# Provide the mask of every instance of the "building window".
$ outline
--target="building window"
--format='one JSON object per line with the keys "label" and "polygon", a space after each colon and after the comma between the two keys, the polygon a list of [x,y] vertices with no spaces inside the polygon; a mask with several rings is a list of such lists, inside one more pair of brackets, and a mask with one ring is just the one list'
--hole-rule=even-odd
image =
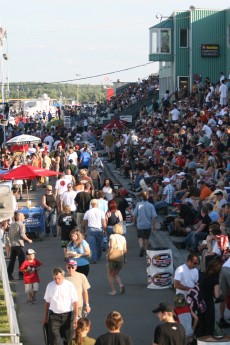
{"label": "building window", "polygon": [[161,30],[160,35],[160,42],[161,46],[160,44],[161,49],[160,52],[163,53],[170,53],[170,37],[169,30]]}
{"label": "building window", "polygon": [[230,47],[230,25],[228,25],[227,28],[227,47]]}
{"label": "building window", "polygon": [[171,29],[150,29],[150,54],[170,54],[171,52]]}
{"label": "building window", "polygon": [[180,31],[180,48],[187,48],[188,46],[188,30],[186,29],[181,28]]}
{"label": "building window", "polygon": [[156,31],[152,31],[151,34],[151,49],[150,53],[153,54],[157,54],[158,52],[158,36]]}

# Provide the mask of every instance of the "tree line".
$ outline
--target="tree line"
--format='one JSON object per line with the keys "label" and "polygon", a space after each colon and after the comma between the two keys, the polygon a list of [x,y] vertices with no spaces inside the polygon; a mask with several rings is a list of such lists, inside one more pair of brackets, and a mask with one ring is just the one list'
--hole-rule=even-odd
{"label": "tree line", "polygon": [[42,83],[32,83],[26,82],[22,83],[10,83],[10,91],[7,99],[25,99],[42,98],[43,94],[47,94],[51,99],[63,100],[71,100],[82,103],[85,102],[95,102],[104,100],[106,97],[106,90],[100,85],[92,85],[88,84],[82,85],[70,84],[62,83],[58,84]]}

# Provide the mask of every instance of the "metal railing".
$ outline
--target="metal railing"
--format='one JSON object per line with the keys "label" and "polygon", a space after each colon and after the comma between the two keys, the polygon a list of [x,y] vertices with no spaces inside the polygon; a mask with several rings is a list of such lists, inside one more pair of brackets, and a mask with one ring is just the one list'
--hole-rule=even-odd
{"label": "metal railing", "polygon": [[12,294],[9,283],[7,271],[6,264],[4,257],[3,245],[0,242],[0,280],[2,281],[4,293],[5,302],[7,311],[7,315],[10,328],[10,332],[0,333],[0,337],[10,337],[12,342],[8,344],[19,344],[23,345],[20,342],[20,333],[16,314],[13,297]]}

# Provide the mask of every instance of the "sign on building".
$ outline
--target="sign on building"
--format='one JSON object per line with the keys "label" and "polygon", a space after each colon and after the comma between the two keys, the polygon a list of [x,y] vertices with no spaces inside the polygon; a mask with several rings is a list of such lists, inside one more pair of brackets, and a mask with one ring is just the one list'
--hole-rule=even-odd
{"label": "sign on building", "polygon": [[218,57],[219,55],[219,45],[215,44],[202,44],[201,47],[201,56],[204,57]]}

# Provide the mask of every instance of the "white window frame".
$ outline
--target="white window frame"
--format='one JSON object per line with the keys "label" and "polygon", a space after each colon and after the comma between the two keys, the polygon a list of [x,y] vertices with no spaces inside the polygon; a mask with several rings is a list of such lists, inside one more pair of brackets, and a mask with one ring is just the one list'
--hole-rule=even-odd
{"label": "white window frame", "polygon": [[[188,48],[188,29],[186,28],[180,28],[179,35],[179,47],[182,48]],[[186,30],[187,34],[187,45],[185,46],[181,46],[181,30]]]}
{"label": "white window frame", "polygon": [[[170,28],[154,28],[150,29],[150,54],[167,54],[167,55],[172,53],[171,41],[171,37],[172,33]],[[169,52],[165,51],[162,51],[162,33],[167,31],[168,33],[168,38],[166,38],[166,48],[168,47]],[[155,33],[157,34],[156,41],[156,51],[154,50],[153,52],[153,47],[155,44],[153,45],[153,33]]]}

